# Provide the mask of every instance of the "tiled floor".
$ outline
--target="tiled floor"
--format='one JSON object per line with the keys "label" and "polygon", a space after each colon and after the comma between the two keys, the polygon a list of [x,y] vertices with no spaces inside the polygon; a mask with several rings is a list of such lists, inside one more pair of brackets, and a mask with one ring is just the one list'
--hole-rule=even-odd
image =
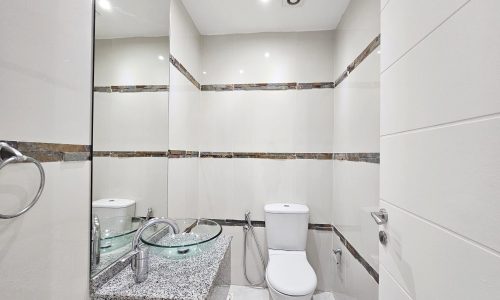
{"label": "tiled floor", "polygon": [[[267,289],[259,289],[243,286],[231,285],[229,293],[227,300],[271,300]],[[313,300],[335,300],[332,293],[320,293],[313,296]]]}

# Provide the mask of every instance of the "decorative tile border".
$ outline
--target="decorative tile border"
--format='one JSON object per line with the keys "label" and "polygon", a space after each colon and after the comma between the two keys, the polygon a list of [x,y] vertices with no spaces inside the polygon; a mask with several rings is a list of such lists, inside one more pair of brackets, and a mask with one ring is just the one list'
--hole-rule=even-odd
{"label": "decorative tile border", "polygon": [[335,226],[332,226],[334,232],[339,238],[342,243],[346,248],[353,256],[365,269],[373,278],[377,283],[378,285],[379,281],[379,275],[377,271],[365,260],[355,248],[343,235]]}
{"label": "decorative tile border", "polygon": [[200,152],[196,151],[180,150],[169,150],[168,153],[168,157],[171,158],[194,158],[199,157]]}
{"label": "decorative tile border", "polygon": [[300,83],[295,82],[283,83],[260,83],[238,84],[217,84],[201,85],[187,69],[174,57],[170,54],[170,62],[191,82],[199,89],[202,91],[240,91],[265,90],[269,91],[284,90],[294,90],[317,89],[326,89],[324,88],[332,89],[336,87],[356,68],[380,45],[380,34],[373,39],[370,43],[342,73],[334,82],[322,82]]}
{"label": "decorative tile border", "polygon": [[[214,221],[220,225],[223,226],[244,226],[248,224],[245,220],[229,219],[209,219],[213,221]],[[333,231],[333,226],[330,224],[315,224],[309,223],[308,228],[310,230],[329,231]],[[265,221],[256,220],[252,220],[252,225],[255,227],[265,227]]]}
{"label": "decorative tile border", "polygon": [[348,65],[346,70],[339,76],[335,82],[335,87],[339,85],[344,79],[348,77],[351,72],[361,64],[361,62],[365,60],[380,44],[381,35],[379,33],[370,43],[357,57],[352,63]]}
{"label": "decorative tile border", "polygon": [[180,72],[198,89],[201,90],[201,85],[187,69],[177,60],[174,56],[170,55],[170,61],[179,71]]}
{"label": "decorative tile border", "polygon": [[169,91],[169,86],[167,85],[128,85],[124,86],[98,86],[94,87],[93,92],[111,93],[117,92],[122,93],[127,93],[150,92],[162,92]]}
{"label": "decorative tile border", "polygon": [[352,161],[355,162],[364,162],[371,163],[380,164],[380,153],[335,153],[334,156],[334,160]]}
{"label": "decorative tile border", "polygon": [[200,155],[201,158],[244,158],[267,159],[292,160],[297,159],[305,159],[328,160],[333,160],[333,153],[279,153],[257,152],[201,152]]}
{"label": "decorative tile border", "polygon": [[166,157],[168,156],[168,152],[153,151],[94,151],[92,154],[93,157],[122,157],[120,158],[127,157]]}
{"label": "decorative tile border", "polygon": [[239,91],[266,90],[270,91],[275,90],[296,90],[315,89],[334,88],[335,86],[334,82],[321,82],[303,83],[292,82],[288,83],[261,83],[239,84],[222,84],[202,85],[201,88],[202,91]]}
{"label": "decorative tile border", "polygon": [[25,155],[32,157],[40,162],[75,161],[85,161],[90,159],[91,145],[64,144],[48,143],[13,141],[5,141]]}

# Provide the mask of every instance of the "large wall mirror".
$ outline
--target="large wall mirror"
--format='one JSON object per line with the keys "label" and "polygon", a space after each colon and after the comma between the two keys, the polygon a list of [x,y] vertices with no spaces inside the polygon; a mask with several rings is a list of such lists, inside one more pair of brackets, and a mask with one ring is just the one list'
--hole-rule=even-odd
{"label": "large wall mirror", "polygon": [[95,17],[93,134],[92,225],[94,233],[98,224],[100,235],[100,242],[97,250],[93,242],[92,265],[92,275],[96,274],[130,250],[130,243],[134,232],[147,217],[167,215],[167,188],[168,118],[170,34],[170,0],[96,0]]}

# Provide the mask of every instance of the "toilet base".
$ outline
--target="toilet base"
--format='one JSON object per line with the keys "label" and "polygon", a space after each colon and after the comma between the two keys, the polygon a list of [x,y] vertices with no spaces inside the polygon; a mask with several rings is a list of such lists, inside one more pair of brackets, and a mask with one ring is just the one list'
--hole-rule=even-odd
{"label": "toilet base", "polygon": [[314,292],[310,293],[310,294],[302,296],[294,296],[286,295],[275,290],[266,280],[269,292],[271,296],[272,300],[311,300]]}

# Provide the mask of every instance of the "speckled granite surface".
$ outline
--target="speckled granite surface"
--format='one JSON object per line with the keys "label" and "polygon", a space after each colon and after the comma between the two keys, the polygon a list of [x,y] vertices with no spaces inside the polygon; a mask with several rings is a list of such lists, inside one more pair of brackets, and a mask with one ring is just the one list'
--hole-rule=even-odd
{"label": "speckled granite surface", "polygon": [[230,263],[228,264],[230,248],[231,237],[221,235],[207,251],[197,256],[180,260],[168,260],[151,252],[149,275],[147,280],[139,284],[135,283],[130,266],[124,269],[95,291],[91,298],[97,300],[133,300],[137,299],[158,300],[223,299],[223,296],[215,296],[213,291],[221,291],[215,286],[222,285],[229,285]]}

